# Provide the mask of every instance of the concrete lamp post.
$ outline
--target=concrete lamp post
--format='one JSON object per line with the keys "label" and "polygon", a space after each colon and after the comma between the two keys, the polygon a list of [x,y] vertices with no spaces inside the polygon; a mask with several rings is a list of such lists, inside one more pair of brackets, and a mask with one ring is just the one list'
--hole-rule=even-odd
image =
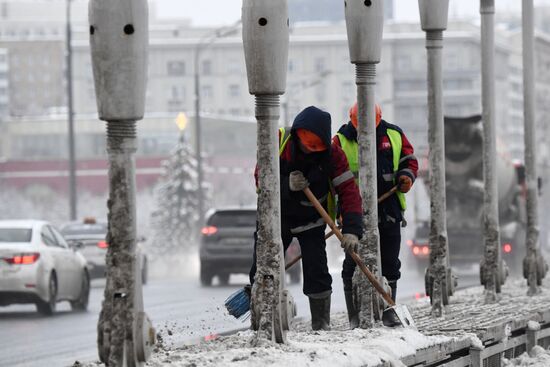
{"label": "concrete lamp post", "polygon": [[147,360],[155,340],[155,332],[143,309],[142,287],[139,266],[136,259],[136,218],[135,181],[136,121],[144,117],[148,46],[148,9],[146,0],[91,0],[89,4],[90,38],[92,60],[99,118],[107,123],[107,148],[109,163],[108,235],[106,239],[109,245],[106,259],[107,267],[107,277],[103,303],[98,323],[98,346],[100,359],[108,366],[141,366]]}
{"label": "concrete lamp post", "polygon": [[442,64],[443,32],[447,26],[449,0],[419,0],[419,4],[422,29],[426,32],[426,44],[428,63],[428,123],[430,182],[430,204],[431,213],[429,242],[430,246],[430,263],[426,273],[426,294],[430,296],[432,305],[432,314],[439,317],[443,314],[444,306],[449,303],[449,298],[454,292],[455,280],[451,273],[449,258],[446,222],[445,165],[443,95]]}
{"label": "concrete lamp post", "polygon": [[496,159],[497,155],[496,146],[495,121],[495,76],[494,67],[495,39],[494,28],[495,6],[495,0],[480,0],[480,7],[481,20],[482,84],[483,126],[483,167],[484,189],[484,223],[483,227],[485,247],[484,257],[480,265],[480,279],[485,288],[485,301],[491,303],[496,301],[507,276],[507,268],[502,259],[500,241],[498,198],[498,187],[496,177]]}
{"label": "concrete lamp post", "polygon": [[[350,58],[356,69],[356,77],[358,112],[359,175],[359,181],[363,211],[363,223],[365,230],[365,234],[360,242],[359,255],[372,272],[380,277],[381,271],[380,249],[378,223],[377,184],[377,173],[375,105],[376,65],[380,62],[383,30],[383,0],[366,1],[362,0],[346,0],[344,3]],[[353,276],[354,294],[354,301],[359,310],[359,327],[364,328],[372,327],[375,319],[380,320],[381,316],[377,294],[362,272],[357,268]]]}
{"label": "concrete lamp post", "polygon": [[251,313],[253,329],[257,330],[256,343],[266,340],[284,343],[294,307],[287,307],[292,301],[289,294],[284,289],[284,256],[281,235],[280,186],[278,132],[278,122],[280,115],[280,95],[285,93],[289,38],[288,7],[286,0],[275,1],[269,0],[244,0],[242,9],[243,39],[249,89],[250,94],[255,96],[255,113],[258,125],[257,130],[257,163],[259,168],[258,195],[257,268],[254,285],[252,290]]}
{"label": "concrete lamp post", "polygon": [[540,253],[539,244],[538,201],[539,197],[538,188],[538,179],[536,163],[536,137],[535,100],[536,96],[535,81],[534,10],[533,0],[522,0],[522,15],[523,63],[524,113],[524,126],[525,164],[527,195],[527,226],[526,241],[527,247],[526,256],[523,262],[523,272],[529,286],[528,295],[534,295],[540,292],[540,286],[548,270],[548,266]]}

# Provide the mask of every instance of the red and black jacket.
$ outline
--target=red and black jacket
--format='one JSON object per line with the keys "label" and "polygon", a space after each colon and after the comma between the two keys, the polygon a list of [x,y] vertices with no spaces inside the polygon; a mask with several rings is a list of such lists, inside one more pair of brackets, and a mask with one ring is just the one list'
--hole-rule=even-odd
{"label": "red and black jacket", "polygon": [[[342,232],[356,234],[359,238],[362,233],[362,221],[361,200],[358,188],[348,165],[344,152],[338,147],[331,147],[331,119],[330,114],[312,106],[302,111],[295,119],[290,131],[291,136],[280,156],[281,211],[283,220],[288,221],[291,229],[296,229],[296,233],[300,232],[297,228],[313,228],[324,224],[322,219],[303,192],[294,192],[290,190],[289,183],[290,172],[298,170],[302,172],[309,182],[309,188],[326,209],[331,187],[339,197],[343,222]],[[329,149],[323,152],[306,154],[301,151],[297,143],[296,129],[300,128],[308,130],[319,136]],[[256,167],[255,178],[258,183],[258,167]]]}
{"label": "red and black jacket", "polygon": [[[401,128],[382,119],[376,129],[377,139],[377,188],[379,196],[391,189],[395,183],[393,179],[395,176],[396,182],[400,175],[405,175],[411,178],[414,183],[418,172],[418,162],[414,154],[414,149]],[[388,222],[391,223],[402,221],[403,217],[401,207],[396,196],[393,195],[378,205],[379,210],[378,214],[380,223]],[[393,150],[387,134],[387,128],[398,131],[401,135],[402,145],[398,171],[394,173],[393,160]],[[347,138],[351,140],[357,141],[357,130],[350,121],[340,128],[338,132],[342,134]],[[333,140],[333,148],[341,146],[338,136],[335,136]]]}

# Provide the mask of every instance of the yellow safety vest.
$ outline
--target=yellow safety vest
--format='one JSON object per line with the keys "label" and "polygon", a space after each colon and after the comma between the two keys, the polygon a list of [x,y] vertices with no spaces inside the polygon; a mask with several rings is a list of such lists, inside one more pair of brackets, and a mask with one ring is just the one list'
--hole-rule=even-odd
{"label": "yellow safety vest", "polygon": [[[348,139],[341,133],[336,133],[339,138],[341,147],[345,154],[351,171],[356,178],[356,182],[358,183],[359,162],[359,150],[357,141]],[[392,147],[393,157],[393,167],[394,173],[397,172],[401,156],[402,142],[401,134],[396,130],[388,128],[386,131]],[[397,191],[396,194],[400,203],[402,210],[406,211],[406,199],[404,193]],[[395,186],[395,176],[393,180]]]}

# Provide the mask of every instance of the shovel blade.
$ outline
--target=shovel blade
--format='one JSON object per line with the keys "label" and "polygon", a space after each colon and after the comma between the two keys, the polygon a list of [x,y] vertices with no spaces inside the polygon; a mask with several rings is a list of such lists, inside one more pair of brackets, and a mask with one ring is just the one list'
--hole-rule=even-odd
{"label": "shovel blade", "polygon": [[417,330],[414,320],[411,315],[408,309],[405,305],[395,305],[384,310],[384,314],[392,315],[391,319],[397,319],[402,327],[413,329]]}

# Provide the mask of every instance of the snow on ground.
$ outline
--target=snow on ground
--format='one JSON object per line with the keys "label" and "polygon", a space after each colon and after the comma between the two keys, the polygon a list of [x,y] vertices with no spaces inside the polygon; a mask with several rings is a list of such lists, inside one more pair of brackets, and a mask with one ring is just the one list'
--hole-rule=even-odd
{"label": "snow on ground", "polygon": [[529,353],[524,353],[518,357],[511,360],[503,359],[503,367],[523,366],[540,367],[546,367],[550,366],[550,350],[546,350],[539,346],[535,346]]}
{"label": "snow on ground", "polygon": [[[331,366],[404,366],[399,360],[404,357],[415,354],[418,349],[422,349],[436,344],[451,341],[453,338],[442,336],[425,336],[412,329],[380,327],[368,330],[357,329],[349,330],[347,324],[347,315],[341,313],[333,315],[332,331],[312,331],[307,322],[296,325],[297,331],[287,333],[287,344],[281,345],[266,343],[259,347],[251,347],[256,333],[249,330],[207,342],[175,349],[157,348],[147,366],[232,366],[314,366],[318,367]],[[471,338],[472,344],[477,342],[475,336],[464,336],[461,338]]]}

